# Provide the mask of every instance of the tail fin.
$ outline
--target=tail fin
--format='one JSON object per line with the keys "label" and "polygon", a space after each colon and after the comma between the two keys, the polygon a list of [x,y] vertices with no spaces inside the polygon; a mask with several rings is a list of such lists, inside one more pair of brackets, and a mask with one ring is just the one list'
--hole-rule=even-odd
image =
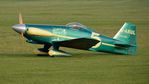
{"label": "tail fin", "polygon": [[135,54],[136,52],[137,43],[136,42],[136,25],[131,23],[127,23],[127,21],[118,32],[113,38],[117,40],[123,42],[118,44],[120,45],[120,44],[124,45],[124,44],[130,47],[127,48],[127,54]]}

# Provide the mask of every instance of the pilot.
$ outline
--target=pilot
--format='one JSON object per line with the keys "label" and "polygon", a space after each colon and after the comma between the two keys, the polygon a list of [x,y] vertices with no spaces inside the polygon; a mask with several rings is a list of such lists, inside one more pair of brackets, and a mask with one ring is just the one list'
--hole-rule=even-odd
{"label": "pilot", "polygon": [[78,25],[73,25],[71,26],[75,29],[79,29],[81,27]]}

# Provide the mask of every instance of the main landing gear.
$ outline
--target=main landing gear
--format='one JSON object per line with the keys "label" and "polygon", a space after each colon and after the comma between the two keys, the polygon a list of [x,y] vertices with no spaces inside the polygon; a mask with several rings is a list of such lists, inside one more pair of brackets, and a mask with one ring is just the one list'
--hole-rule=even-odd
{"label": "main landing gear", "polygon": [[[56,45],[56,46],[51,45],[47,44],[49,45],[45,44],[43,48],[41,48],[37,49],[41,52],[43,52],[47,54],[52,57],[57,56],[72,56],[70,54],[64,51],[60,50],[59,51],[59,46]],[[52,46],[52,49],[49,48]]]}

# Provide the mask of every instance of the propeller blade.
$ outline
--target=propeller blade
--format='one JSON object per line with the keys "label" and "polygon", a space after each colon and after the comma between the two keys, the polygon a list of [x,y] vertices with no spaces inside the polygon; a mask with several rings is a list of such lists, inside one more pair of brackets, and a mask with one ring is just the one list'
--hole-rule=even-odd
{"label": "propeller blade", "polygon": [[23,20],[22,15],[23,14],[19,13],[19,24],[23,24]]}
{"label": "propeller blade", "polygon": [[24,38],[23,33],[21,33],[21,37]]}
{"label": "propeller blade", "polygon": [[22,42],[25,42],[24,39],[23,33],[20,34],[20,40],[21,38]]}

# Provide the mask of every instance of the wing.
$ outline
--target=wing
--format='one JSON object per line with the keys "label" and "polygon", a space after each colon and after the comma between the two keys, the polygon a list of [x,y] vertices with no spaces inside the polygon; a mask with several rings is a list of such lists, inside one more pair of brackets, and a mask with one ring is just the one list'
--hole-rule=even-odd
{"label": "wing", "polygon": [[99,41],[94,39],[84,38],[78,38],[80,39],[75,39],[64,41],[58,42],[54,42],[57,44],[61,46],[66,47],[73,48],[86,50],[97,44]]}

